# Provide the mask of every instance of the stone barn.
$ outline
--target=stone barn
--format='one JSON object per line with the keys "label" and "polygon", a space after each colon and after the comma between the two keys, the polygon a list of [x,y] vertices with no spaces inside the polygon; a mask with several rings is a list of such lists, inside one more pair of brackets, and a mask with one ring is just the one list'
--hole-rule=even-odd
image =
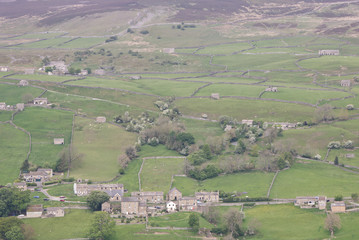
{"label": "stone barn", "polygon": [[20,80],[18,84],[18,86],[28,86],[29,84],[27,80]]}
{"label": "stone barn", "polygon": [[212,93],[211,96],[212,99],[219,100],[220,98],[220,97],[219,93]]}
{"label": "stone barn", "polygon": [[53,142],[54,140],[54,145],[63,145],[64,143],[64,138],[54,138]]}
{"label": "stone barn", "polygon": [[97,118],[96,116],[96,122],[99,123],[105,123],[106,121],[106,117],[102,116],[98,116]]}
{"label": "stone barn", "polygon": [[343,87],[350,87],[351,85],[351,80],[341,80],[340,85]]}
{"label": "stone barn", "polygon": [[47,105],[48,103],[48,102],[47,98],[35,98],[33,102],[34,105]]}

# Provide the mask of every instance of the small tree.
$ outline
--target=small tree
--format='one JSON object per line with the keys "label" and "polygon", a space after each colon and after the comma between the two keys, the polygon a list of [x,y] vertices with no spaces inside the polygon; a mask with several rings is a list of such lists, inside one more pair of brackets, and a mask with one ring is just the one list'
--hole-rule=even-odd
{"label": "small tree", "polygon": [[334,162],[335,165],[338,165],[339,163],[338,155],[337,157],[336,155]]}
{"label": "small tree", "polygon": [[111,239],[114,234],[115,222],[110,216],[108,213],[104,212],[97,212],[96,211],[94,220],[92,225],[91,226],[88,236],[91,240],[104,240]]}
{"label": "small tree", "polygon": [[240,235],[241,232],[237,232],[239,231],[242,224],[242,215],[239,210],[235,208],[232,208],[228,210],[228,211],[225,215],[225,221],[228,229],[231,233],[232,236],[236,235]]}
{"label": "small tree", "polygon": [[341,228],[341,224],[340,217],[338,215],[331,213],[330,212],[327,216],[327,218],[325,220],[325,230],[326,228],[329,232],[330,231],[332,239],[334,236],[334,232],[339,229]]}
{"label": "small tree", "polygon": [[193,213],[191,213],[189,217],[188,223],[191,228],[192,228],[194,232],[198,232],[199,228],[199,218],[197,214]]}
{"label": "small tree", "polygon": [[335,201],[342,201],[343,200],[343,196],[341,195],[336,195],[335,197]]}
{"label": "small tree", "polygon": [[352,200],[356,202],[356,200],[357,202],[359,197],[358,193],[352,193],[351,196]]}
{"label": "small tree", "polygon": [[109,195],[104,192],[96,191],[92,191],[87,198],[87,203],[90,208],[94,211],[101,210],[101,207],[102,203],[107,202],[109,199]]}
{"label": "small tree", "polygon": [[131,147],[126,148],[125,152],[126,152],[127,157],[131,160],[137,157],[137,153],[135,148],[131,146]]}

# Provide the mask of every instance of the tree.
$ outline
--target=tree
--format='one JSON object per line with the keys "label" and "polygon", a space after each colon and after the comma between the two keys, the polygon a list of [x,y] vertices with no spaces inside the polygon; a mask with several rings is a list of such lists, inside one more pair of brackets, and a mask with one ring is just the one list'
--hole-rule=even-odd
{"label": "tree", "polygon": [[240,233],[239,231],[242,224],[242,215],[239,210],[235,208],[232,208],[228,210],[228,211],[225,215],[225,220],[228,230],[231,232],[232,236],[239,235]]}
{"label": "tree", "polygon": [[18,214],[22,211],[26,209],[27,205],[30,201],[30,192],[28,191],[20,191],[20,190],[16,188],[12,188],[4,187],[5,188],[0,188],[0,217],[5,217],[10,215],[11,214]]}
{"label": "tree", "polygon": [[63,149],[59,154],[59,157],[56,163],[55,167],[55,171],[59,172],[63,172],[67,171],[70,167],[72,165],[76,163],[80,162],[84,155],[77,152],[77,151],[73,146],[71,149],[71,146],[68,146],[64,148]]}
{"label": "tree", "polygon": [[339,216],[335,214],[331,213],[330,212],[327,216],[327,218],[325,220],[325,226],[323,227],[329,231],[330,231],[332,239],[334,236],[334,232],[339,229],[341,228],[341,221]]}
{"label": "tree", "polygon": [[28,172],[30,167],[30,165],[28,159],[24,160],[24,161],[20,169],[22,172]]}
{"label": "tree", "polygon": [[115,226],[115,221],[111,218],[109,214],[105,212],[97,212],[96,211],[94,220],[92,225],[91,226],[88,236],[91,240],[104,240],[111,239],[115,232],[114,230]]}
{"label": "tree", "polygon": [[107,193],[99,191],[92,191],[87,198],[87,202],[89,207],[94,211],[101,210],[101,207],[102,203],[107,202],[109,199],[109,197]]}
{"label": "tree", "polygon": [[316,109],[314,114],[314,118],[317,123],[321,122],[322,121],[329,121],[334,119],[334,114],[332,108],[332,106],[328,104],[324,104]]}
{"label": "tree", "polygon": [[23,235],[22,229],[18,226],[12,226],[10,230],[5,233],[5,236],[6,240],[24,240],[25,238],[24,233]]}
{"label": "tree", "polygon": [[356,202],[357,200],[358,202],[359,195],[358,197],[358,193],[352,193],[351,196],[352,200]]}
{"label": "tree", "polygon": [[199,218],[197,214],[193,213],[191,213],[189,217],[188,223],[189,225],[193,230],[193,231],[198,232],[199,228]]}
{"label": "tree", "polygon": [[212,158],[211,152],[210,148],[208,144],[204,144],[206,145],[203,145],[202,150],[205,158],[209,160]]}
{"label": "tree", "polygon": [[246,146],[242,140],[239,140],[237,144],[237,146],[235,150],[235,153],[240,154],[244,153],[246,150]]}
{"label": "tree", "polygon": [[[9,239],[6,237],[6,233],[12,230],[12,228],[16,227],[21,228],[19,227],[23,224],[22,220],[19,219],[15,217],[8,217],[6,218],[0,218],[0,239]],[[18,229],[13,229],[13,232],[17,232]],[[15,234],[11,234],[15,236],[17,234],[13,233]],[[10,235],[10,233],[9,232],[9,237]],[[15,239],[17,238],[12,238]]]}
{"label": "tree", "polygon": [[335,201],[343,201],[343,196],[341,195],[336,195],[335,197]]}
{"label": "tree", "polygon": [[46,56],[45,57],[42,61],[43,65],[45,66],[49,64],[50,63],[50,59]]}
{"label": "tree", "polygon": [[127,156],[130,160],[132,160],[137,157],[137,153],[135,148],[131,146],[127,148],[126,149],[125,151]]}
{"label": "tree", "polygon": [[339,163],[338,155],[337,157],[336,155],[334,162],[335,165],[338,165]]}
{"label": "tree", "polygon": [[204,216],[207,221],[213,224],[217,224],[219,222],[221,214],[220,216],[220,214],[217,208],[213,207],[208,207],[204,208]]}

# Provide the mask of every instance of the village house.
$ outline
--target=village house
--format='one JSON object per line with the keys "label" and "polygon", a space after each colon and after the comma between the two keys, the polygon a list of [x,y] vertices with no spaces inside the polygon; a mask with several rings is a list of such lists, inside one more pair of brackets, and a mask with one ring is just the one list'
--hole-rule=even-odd
{"label": "village house", "polygon": [[171,201],[169,201],[168,203],[167,201],[166,208],[167,212],[172,212],[176,211],[177,207],[176,203],[175,203]]}
{"label": "village house", "polygon": [[50,180],[50,179],[52,176],[52,168],[50,173],[50,169],[42,169],[40,168],[36,171],[31,171],[28,173],[23,173],[22,176],[26,182],[44,182]]}
{"label": "village house", "polygon": [[64,208],[60,207],[47,207],[46,210],[45,216],[48,217],[63,217],[65,216],[65,212]]}
{"label": "village house", "polygon": [[29,84],[27,80],[20,80],[18,84],[18,86],[28,86]]}
{"label": "village house", "polygon": [[344,201],[336,201],[333,203],[331,203],[331,209],[332,213],[344,213],[346,211],[346,207]]}
{"label": "village house", "polygon": [[54,145],[63,145],[64,143],[64,138],[55,138],[53,139]]}
{"label": "village house", "polygon": [[110,197],[109,201],[112,202],[116,202],[121,201],[121,200],[123,196],[124,191],[121,189],[107,189],[103,191],[103,192],[107,193]]}
{"label": "village house", "polygon": [[164,193],[162,192],[132,192],[131,195],[131,197],[136,197],[140,199],[142,201],[146,201],[148,203],[160,203],[164,201],[164,196],[163,198]]}
{"label": "village house", "polygon": [[2,66],[0,68],[0,72],[7,72],[8,71],[8,67]]}
{"label": "village house", "polygon": [[17,103],[16,105],[16,109],[19,111],[23,111],[25,106],[25,104],[23,103]]}
{"label": "village house", "polygon": [[219,100],[220,98],[220,97],[219,93],[212,93],[211,96],[212,99]]}
{"label": "village house", "polygon": [[318,54],[321,56],[326,55],[334,55],[336,56],[340,54],[340,51],[338,50],[319,50]]}
{"label": "village house", "polygon": [[247,126],[252,126],[253,124],[253,120],[247,120],[243,119],[241,123],[244,124],[249,125]]}
{"label": "village house", "polygon": [[293,129],[297,127],[297,124],[295,123],[281,122],[277,122],[279,123],[275,123],[274,122],[273,127],[281,128],[283,130]]}
{"label": "village house", "polygon": [[48,103],[48,102],[47,98],[36,98],[33,100],[33,104],[38,105],[47,105]]}
{"label": "village house", "polygon": [[124,215],[144,216],[146,215],[146,202],[142,201],[141,201],[136,197],[123,197],[121,203],[121,213]]}
{"label": "village house", "polygon": [[350,87],[351,85],[351,80],[341,80],[340,85],[343,87]]}
{"label": "village house", "polygon": [[102,116],[98,116],[97,118],[96,116],[96,122],[99,123],[105,123],[106,121],[106,117]]}
{"label": "village house", "polygon": [[16,182],[18,183],[14,183],[13,186],[20,189],[22,191],[26,191],[27,190],[27,186],[26,182]]}
{"label": "village house", "polygon": [[181,211],[193,211],[197,210],[197,201],[196,197],[183,197],[178,200],[178,209]]}
{"label": "village house", "polygon": [[4,102],[0,102],[0,110],[6,110],[6,103]]}
{"label": "village house", "polygon": [[196,191],[195,196],[198,201],[205,202],[219,202],[219,192],[197,192]]}
{"label": "village house", "polygon": [[38,218],[42,216],[43,212],[44,208],[43,210],[43,205],[41,204],[39,205],[29,205],[27,208],[26,213],[26,217],[31,218]]}
{"label": "village house", "polygon": [[326,208],[326,204],[327,200],[326,196],[319,196],[314,197],[308,196],[299,196],[301,197],[296,197],[295,206],[300,206],[300,208],[320,208],[318,209],[323,210]]}
{"label": "village house", "polygon": [[182,198],[182,193],[175,187],[173,188],[168,192],[167,196],[167,200],[170,201],[177,201],[177,200]]}
{"label": "village house", "polygon": [[120,190],[123,192],[124,192],[124,188],[123,184],[86,184],[74,183],[74,194],[78,196],[85,196],[89,194],[93,191],[100,191],[104,192],[109,191],[114,191],[115,195],[113,196],[116,196],[116,194],[115,190]]}
{"label": "village house", "polygon": [[101,211],[103,211],[111,214],[112,213],[120,212],[121,207],[121,203],[119,202],[106,202],[101,205]]}

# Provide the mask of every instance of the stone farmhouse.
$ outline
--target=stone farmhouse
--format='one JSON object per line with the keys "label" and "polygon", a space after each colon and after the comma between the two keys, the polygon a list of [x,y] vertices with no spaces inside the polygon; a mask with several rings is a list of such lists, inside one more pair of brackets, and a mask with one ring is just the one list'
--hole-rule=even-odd
{"label": "stone farmhouse", "polygon": [[331,203],[331,211],[334,213],[344,213],[346,210],[346,206],[344,202],[345,201],[336,201],[333,203]]}
{"label": "stone farmhouse", "polygon": [[350,87],[351,85],[351,80],[341,80],[340,85],[343,87]]}
{"label": "stone farmhouse", "polygon": [[131,195],[131,197],[136,197],[141,201],[145,201],[148,203],[160,203],[164,201],[164,196],[163,198],[164,193],[162,192],[132,192]]}
{"label": "stone farmhouse", "polygon": [[219,93],[212,93],[211,96],[212,99],[219,100],[220,98],[220,97]]}
{"label": "stone farmhouse", "polygon": [[119,202],[106,202],[101,205],[101,211],[104,211],[111,214],[111,213],[116,212],[120,212],[121,208],[121,203]]}
{"label": "stone farmhouse", "polygon": [[196,197],[183,197],[178,200],[178,207],[180,211],[193,211],[197,210],[197,201]]}
{"label": "stone farmhouse", "polygon": [[20,103],[16,104],[16,109],[19,111],[23,111],[25,107],[25,104],[23,103]]}
{"label": "stone farmhouse", "polygon": [[50,180],[50,179],[53,175],[53,173],[52,169],[46,169],[40,168],[36,170],[38,171],[31,171],[28,173],[23,173],[22,176],[26,182],[44,182]]}
{"label": "stone farmhouse", "polygon": [[318,209],[323,210],[326,208],[326,204],[327,200],[326,196],[313,197],[309,196],[299,196],[301,197],[296,197],[295,206],[300,206],[300,208],[320,208]]}
{"label": "stone farmhouse", "polygon": [[64,138],[55,138],[53,139],[54,145],[63,145],[64,143]]}
{"label": "stone farmhouse", "polygon": [[6,110],[6,103],[4,102],[0,102],[0,110]]}
{"label": "stone farmhouse", "polygon": [[146,216],[146,209],[147,207],[146,202],[142,201],[141,201],[136,197],[123,197],[121,203],[121,212],[124,216],[125,215]]}
{"label": "stone farmhouse", "polygon": [[197,192],[196,191],[195,196],[198,201],[205,202],[219,202],[219,192]]}
{"label": "stone farmhouse", "polygon": [[18,84],[16,85],[21,86],[28,86],[29,84],[30,83],[26,80],[20,80]]}
{"label": "stone farmhouse", "polygon": [[33,104],[36,105],[47,105],[48,103],[48,102],[47,98],[36,98],[33,100]]}
{"label": "stone farmhouse", "polygon": [[168,192],[167,196],[167,200],[170,201],[177,201],[177,200],[182,198],[182,193],[175,187],[173,188]]}
{"label": "stone farmhouse", "polygon": [[68,70],[67,66],[64,61],[52,61],[47,65],[50,67],[54,68],[54,74],[64,74],[68,72]]}
{"label": "stone farmhouse", "polygon": [[27,184],[24,182],[17,182],[19,183],[14,183],[13,186],[20,189],[22,191],[26,191],[27,189]]}
{"label": "stone farmhouse", "polygon": [[172,201],[168,201],[170,202],[167,202],[166,207],[167,212],[172,212],[176,211],[177,207],[177,204]]}
{"label": "stone farmhouse", "polygon": [[60,207],[47,207],[46,210],[45,216],[48,217],[63,217],[65,216],[65,212],[64,208]]}
{"label": "stone farmhouse", "polygon": [[42,216],[44,209],[43,210],[43,205],[41,204],[39,205],[29,205],[27,208],[26,213],[26,217],[31,218],[38,218]]}
{"label": "stone farmhouse", "polygon": [[102,116],[98,116],[97,118],[96,116],[96,122],[99,123],[105,123],[106,121],[106,117]]}
{"label": "stone farmhouse", "polygon": [[[93,191],[100,191],[104,192],[109,191],[120,190],[123,192],[124,192],[124,188],[123,184],[84,184],[74,183],[74,194],[78,196],[85,196],[89,194]],[[118,193],[117,191],[114,196]]]}
{"label": "stone farmhouse", "polygon": [[112,189],[108,190],[109,189],[102,191],[106,193],[110,196],[110,202],[117,202],[121,201],[121,200],[123,196],[124,191],[121,189]]}
{"label": "stone farmhouse", "polygon": [[80,71],[79,75],[84,76],[88,75],[88,70],[81,70],[81,73]]}
{"label": "stone farmhouse", "polygon": [[318,54],[321,56],[326,55],[334,55],[336,56],[340,54],[340,51],[338,50],[319,50]]}
{"label": "stone farmhouse", "polygon": [[8,71],[8,67],[2,66],[0,68],[0,72],[7,72]]}

